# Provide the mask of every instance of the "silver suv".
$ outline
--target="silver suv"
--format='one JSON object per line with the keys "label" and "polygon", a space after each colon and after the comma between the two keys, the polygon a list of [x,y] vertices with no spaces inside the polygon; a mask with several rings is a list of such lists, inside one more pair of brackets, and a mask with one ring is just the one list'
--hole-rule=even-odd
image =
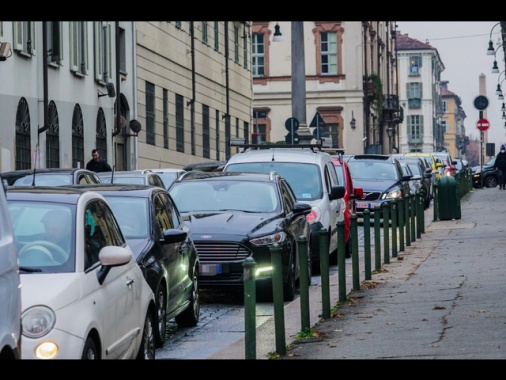
{"label": "silver suv", "polygon": [[0,298],[2,305],[0,308],[0,359],[21,359],[21,293],[18,255],[11,223],[10,215],[7,208],[5,193],[7,186],[0,177],[0,275]]}
{"label": "silver suv", "polygon": [[285,178],[292,188],[298,201],[312,205],[312,211],[307,217],[311,227],[310,254],[314,272],[318,272],[320,268],[320,229],[325,228],[329,233],[329,253],[333,264],[337,263],[337,254],[338,240],[337,225],[338,221],[344,221],[345,204],[343,198],[345,191],[345,187],[339,184],[331,155],[320,150],[320,146],[315,144],[300,145],[300,149],[281,145],[257,145],[235,144],[233,146],[241,146],[246,149],[232,156],[225,165],[223,172],[262,172],[267,173],[275,171]]}

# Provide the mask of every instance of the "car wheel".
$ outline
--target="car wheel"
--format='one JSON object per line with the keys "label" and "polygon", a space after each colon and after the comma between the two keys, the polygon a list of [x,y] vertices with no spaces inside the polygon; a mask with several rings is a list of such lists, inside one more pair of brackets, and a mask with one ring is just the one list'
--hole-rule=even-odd
{"label": "car wheel", "polygon": [[156,348],[162,347],[165,341],[166,335],[166,325],[167,321],[166,318],[167,296],[165,288],[163,284],[160,284],[156,294],[156,304],[157,318],[154,331],[155,342]]}
{"label": "car wheel", "polygon": [[153,316],[149,310],[148,311],[145,320],[143,330],[142,338],[140,347],[138,352],[137,359],[140,360],[151,360],[155,359],[155,350],[154,327],[154,323]]}
{"label": "car wheel", "polygon": [[91,337],[87,337],[83,351],[81,360],[99,360],[100,358],[100,354],[94,341]]}
{"label": "car wheel", "polygon": [[294,300],[295,298],[296,290],[295,267],[295,261],[292,256],[292,258],[291,263],[289,269],[287,278],[283,288],[283,297],[285,302],[290,302]]}
{"label": "car wheel", "polygon": [[192,327],[196,326],[199,320],[200,314],[200,308],[199,285],[199,279],[197,270],[194,270],[193,277],[191,293],[188,307],[180,314],[175,317],[176,322],[178,326],[183,327]]}
{"label": "car wheel", "polygon": [[486,176],[484,185],[489,188],[493,188],[497,187],[498,183],[497,179],[495,176],[491,175],[487,177]]}

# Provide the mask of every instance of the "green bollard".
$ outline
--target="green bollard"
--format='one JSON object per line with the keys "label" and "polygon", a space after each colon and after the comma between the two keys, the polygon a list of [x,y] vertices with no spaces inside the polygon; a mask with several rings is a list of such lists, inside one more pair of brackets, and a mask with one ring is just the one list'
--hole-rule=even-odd
{"label": "green bollard", "polygon": [[422,229],[422,225],[423,205],[423,193],[419,194],[418,193],[417,212],[417,239],[421,238]]}
{"label": "green bollard", "polygon": [[437,221],[439,217],[438,212],[438,181],[437,180],[433,187],[434,189],[433,194],[433,221]]}
{"label": "green bollard", "polygon": [[415,195],[411,193],[410,198],[410,202],[411,206],[410,208],[411,214],[410,218],[411,222],[411,228],[410,226],[411,232],[411,241],[414,242],[416,241],[416,223],[415,225],[416,217],[416,207]]}
{"label": "green bollard", "polygon": [[346,302],[346,286],[345,255],[344,232],[344,221],[340,220],[337,222],[338,242],[338,268],[339,298],[339,302]]}
{"label": "green bollard", "polygon": [[282,249],[278,243],[274,243],[270,248],[271,257],[271,261],[273,268],[272,282],[274,314],[275,335],[276,345],[276,352],[281,355],[286,355],[286,342],[284,320],[284,305],[283,290],[282,265],[282,259],[281,255]]}
{"label": "green bollard", "polygon": [[[360,290],[360,283],[359,262],[358,249],[358,245],[352,244],[352,274],[353,290]],[[352,236],[358,234],[357,223],[357,217],[354,213],[351,217],[351,230]]]}
{"label": "green bollard", "polygon": [[329,258],[329,233],[326,228],[322,228],[319,232],[320,252],[320,265],[321,283],[322,305],[322,318],[326,319],[330,318],[330,301]]}
{"label": "green bollard", "polygon": [[[300,236],[297,241],[297,250],[299,266],[300,270],[299,279],[300,307],[301,311],[301,331],[303,331],[310,328],[310,315],[309,292],[309,281],[308,244],[307,238],[304,236]],[[323,273],[322,275],[322,284],[323,282]]]}
{"label": "green bollard", "polygon": [[405,226],[406,242],[406,246],[410,246],[411,245],[410,220],[410,212],[411,204],[409,195],[404,195],[405,205]]}
{"label": "green bollard", "polygon": [[375,270],[378,270],[377,271],[381,269],[381,248],[380,237],[381,239],[380,230],[380,206],[378,205],[374,207],[374,224],[375,258]]}
{"label": "green bollard", "polygon": [[397,216],[398,212],[397,207],[397,203],[395,199],[391,204],[391,220],[392,252],[392,257],[397,257]]}
{"label": "green bollard", "polygon": [[389,254],[390,256],[389,239],[389,223],[390,225],[389,209],[390,207],[389,202],[385,202],[382,204],[383,212],[383,224],[384,246],[384,263],[386,264],[390,263],[390,259]]}
{"label": "green bollard", "polygon": [[[364,255],[365,277],[366,280],[372,280],[371,263],[371,247],[370,242],[371,244],[370,233],[370,212],[367,208],[363,212],[363,220],[364,242]],[[354,235],[354,242],[358,247],[358,237]]]}
{"label": "green bollard", "polygon": [[399,228],[399,249],[400,251],[404,251],[404,222],[404,200],[402,197],[398,199],[398,218],[399,224],[398,222]]}
{"label": "green bollard", "polygon": [[422,200],[421,209],[421,228],[421,232],[422,234],[425,233],[425,206]]}
{"label": "green bollard", "polygon": [[255,271],[256,261],[251,257],[247,257],[243,263],[244,272],[244,298],[245,344],[245,359],[250,360],[256,360],[256,290]]}

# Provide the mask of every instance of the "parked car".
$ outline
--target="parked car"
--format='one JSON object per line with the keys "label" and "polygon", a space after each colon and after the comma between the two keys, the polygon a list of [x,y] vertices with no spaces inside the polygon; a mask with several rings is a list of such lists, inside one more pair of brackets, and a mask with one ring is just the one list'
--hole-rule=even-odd
{"label": "parked car", "polygon": [[[191,225],[191,235],[200,258],[201,287],[211,288],[224,287],[242,289],[244,281],[244,261],[252,257],[256,265],[255,276],[259,297],[272,297],[272,277],[271,248],[274,243],[279,244],[282,264],[283,292],[285,302],[295,299],[296,285],[299,279],[300,269],[297,253],[297,242],[300,237],[305,237],[308,243],[311,241],[311,229],[306,217],[311,211],[311,206],[305,203],[298,202],[292,189],[286,180],[277,173],[190,172],[173,182],[169,192],[182,215],[189,218]],[[311,278],[310,245],[308,244],[308,256],[309,278]]]}
{"label": "parked car", "polygon": [[469,165],[467,160],[460,158],[458,158],[454,161],[456,161],[456,165],[455,165],[457,170],[456,173],[465,173],[469,168],[470,170]]}
{"label": "parked car", "polygon": [[[439,157],[435,157],[432,153],[415,152],[404,153],[404,156],[409,157],[419,157],[424,159],[426,167],[430,167],[432,171],[432,186],[434,186],[439,179],[442,171],[442,165],[441,161]],[[433,191],[432,194],[433,197]]]}
{"label": "parked car", "polygon": [[325,228],[329,234],[329,252],[331,264],[336,264],[338,243],[337,223],[344,220],[345,203],[343,199],[345,192],[345,187],[339,184],[331,155],[319,150],[321,146],[314,144],[308,146],[303,145],[299,148],[290,148],[283,144],[256,145],[236,144],[244,149],[230,158],[224,168],[225,172],[235,171],[244,172],[259,172],[268,173],[274,170],[285,178],[292,188],[298,201],[312,205],[311,213],[307,217],[311,227],[311,249],[313,268],[316,272],[320,270],[320,231]]}
{"label": "parked car", "polygon": [[433,184],[433,176],[431,167],[426,167],[424,161],[421,157],[400,155],[395,157],[402,163],[405,162],[409,167],[413,175],[410,182],[416,182],[419,184],[417,186],[422,193],[423,191],[423,197],[424,209],[426,209],[430,206],[430,202],[432,198]]}
{"label": "parked car", "polygon": [[[5,196],[6,186],[0,186],[0,298],[1,302],[0,313],[0,360],[13,359],[21,359],[21,348],[22,344],[21,327],[21,291],[18,254],[10,217]],[[0,183],[2,183],[2,179],[0,175]]]}
{"label": "parked car", "polygon": [[498,183],[498,174],[494,167],[496,157],[492,157],[487,163],[483,164],[483,169],[481,165],[472,167],[472,183],[474,188],[480,188],[482,187],[493,188],[497,187]]}
{"label": "parked car", "polygon": [[451,155],[447,152],[433,152],[430,154],[432,154],[436,157],[440,158],[443,165],[443,171],[442,175],[453,176],[454,176],[457,170],[456,164],[458,163],[451,157]]}
{"label": "parked car", "polygon": [[192,327],[197,325],[200,313],[199,284],[199,258],[194,244],[190,237],[189,227],[183,220],[172,199],[165,189],[147,185],[102,184],[79,186],[82,188],[100,193],[106,198],[116,217],[124,235],[155,296],[157,315],[154,332],[156,347],[162,347],[165,341],[167,321],[174,319],[180,327]]}
{"label": "parked car", "polygon": [[173,181],[181,175],[187,172],[186,170],[177,168],[161,168],[157,169],[148,169],[159,175],[162,179],[164,183],[166,189],[168,190]]}
{"label": "parked car", "polygon": [[144,169],[142,170],[120,171],[105,172],[101,172],[97,173],[102,183],[127,184],[139,184],[155,186],[167,189],[162,179],[159,175],[148,169]]}
{"label": "parked car", "polygon": [[343,197],[346,206],[344,212],[344,223],[345,257],[347,258],[351,257],[351,241],[352,237],[351,232],[351,215],[356,214],[355,199],[362,199],[363,195],[363,189],[359,187],[354,187],[352,177],[347,162],[343,159],[342,155],[332,155],[332,159],[338,178],[339,184],[342,184],[345,188],[345,193]]}
{"label": "parked car", "polygon": [[78,184],[91,183],[100,183],[101,181],[95,172],[82,168],[39,168],[37,169],[27,169],[10,171],[1,173],[2,178],[7,181],[9,186],[29,186],[33,185],[44,186],[54,186]]}
{"label": "parked car", "polygon": [[156,312],[154,295],[135,260],[131,249],[125,239],[110,207],[102,195],[95,192],[61,186],[57,187],[30,186],[26,187],[8,187],[7,200],[19,256],[22,304],[22,359],[154,359],[155,353],[153,330]]}
{"label": "parked car", "polygon": [[399,161],[395,158],[389,155],[373,154],[362,154],[353,156],[348,159],[348,163],[355,186],[363,188],[364,197],[356,202],[357,215],[363,215],[363,211],[367,208],[370,212],[371,216],[374,215],[374,207],[380,206],[380,214],[382,218],[382,203],[400,199],[410,194],[409,180],[412,178],[408,175],[404,175]]}
{"label": "parked car", "polygon": [[417,176],[414,175],[409,164],[405,161],[403,161],[399,160],[402,170],[404,176],[410,176],[410,180],[408,181],[410,189],[410,194],[416,195],[417,194],[421,191],[421,176],[417,175]]}

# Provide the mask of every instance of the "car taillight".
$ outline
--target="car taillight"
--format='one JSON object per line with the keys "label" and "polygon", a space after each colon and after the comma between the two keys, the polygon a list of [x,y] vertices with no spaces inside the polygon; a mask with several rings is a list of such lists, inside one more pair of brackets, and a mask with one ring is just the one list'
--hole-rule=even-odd
{"label": "car taillight", "polygon": [[313,209],[306,217],[307,221],[310,223],[311,223],[315,220],[316,220],[318,216],[316,212]]}

